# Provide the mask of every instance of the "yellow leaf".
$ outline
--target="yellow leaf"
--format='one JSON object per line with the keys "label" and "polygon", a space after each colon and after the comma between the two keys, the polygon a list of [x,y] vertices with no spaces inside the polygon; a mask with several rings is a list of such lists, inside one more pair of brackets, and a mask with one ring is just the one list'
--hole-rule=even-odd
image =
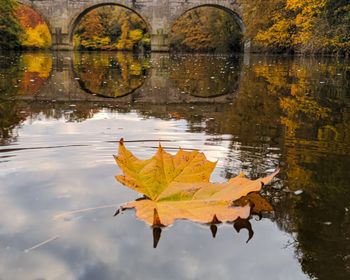
{"label": "yellow leaf", "polygon": [[217,164],[206,160],[204,154],[197,151],[187,152],[182,149],[174,156],[164,151],[164,149],[160,146],[154,157],[148,160],[139,160],[129,151],[125,147],[123,141],[121,141],[119,147],[119,154],[116,158],[117,163],[124,173],[124,176],[118,176],[116,177],[118,181],[127,186],[134,189],[140,193],[153,200],[157,200],[158,196],[171,185],[169,184],[180,182],[180,183],[209,182],[210,175]]}
{"label": "yellow leaf", "polygon": [[232,206],[232,202],[252,192],[259,192],[263,184],[268,184],[279,171],[263,179],[249,180],[242,174],[230,180],[226,183],[210,183],[209,178],[217,164],[207,160],[204,154],[197,151],[188,152],[180,149],[176,155],[168,154],[160,145],[156,154],[150,160],[141,160],[135,157],[125,146],[122,139],[119,145],[119,153],[115,160],[125,175],[116,177],[118,181],[144,195],[144,199],[128,203],[121,208],[126,209],[135,208],[137,217],[150,225],[165,226],[171,225],[176,219],[186,219],[203,223],[210,223],[214,221],[223,222],[232,222],[239,218],[245,219],[249,217],[251,208],[250,204],[236,207]]}

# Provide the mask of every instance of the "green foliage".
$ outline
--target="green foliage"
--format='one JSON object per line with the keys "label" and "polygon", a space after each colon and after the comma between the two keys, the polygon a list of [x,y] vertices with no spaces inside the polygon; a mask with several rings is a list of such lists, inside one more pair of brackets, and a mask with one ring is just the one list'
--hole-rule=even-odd
{"label": "green foliage", "polygon": [[101,50],[127,50],[129,51],[137,49],[139,46],[147,48],[150,44],[150,42],[146,40],[149,36],[147,32],[147,27],[144,21],[136,14],[124,8],[113,6],[97,8],[86,15],[85,15],[75,30],[74,45],[76,49]]}
{"label": "green foliage", "polygon": [[0,0],[0,49],[5,49],[18,48],[20,45],[20,39],[22,32],[22,30],[14,14],[15,9],[16,5],[16,2],[12,0]]}
{"label": "green foliage", "polygon": [[227,52],[240,50],[241,48],[242,41],[240,28],[234,18],[226,12],[216,8],[208,7],[202,7],[188,12],[175,22],[172,28],[171,43],[173,49],[179,51],[192,51],[215,52]]}

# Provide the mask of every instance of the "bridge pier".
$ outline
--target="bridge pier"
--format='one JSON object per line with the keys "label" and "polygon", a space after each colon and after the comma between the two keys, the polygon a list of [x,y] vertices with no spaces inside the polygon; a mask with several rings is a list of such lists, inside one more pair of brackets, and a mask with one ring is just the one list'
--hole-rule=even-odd
{"label": "bridge pier", "polygon": [[170,44],[168,36],[168,34],[164,34],[163,30],[161,29],[159,29],[157,33],[151,35],[151,51],[154,52],[169,52],[170,50]]}
{"label": "bridge pier", "polygon": [[67,33],[63,33],[61,28],[55,28],[52,33],[52,50],[63,51],[68,51],[73,50],[73,43],[71,42],[70,35]]}

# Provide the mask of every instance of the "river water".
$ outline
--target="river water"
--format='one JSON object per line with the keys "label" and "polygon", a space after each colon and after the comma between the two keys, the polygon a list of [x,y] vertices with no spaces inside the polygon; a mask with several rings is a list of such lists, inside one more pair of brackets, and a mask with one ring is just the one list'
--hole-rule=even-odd
{"label": "river water", "polygon": [[[0,53],[0,212],[0,279],[276,279],[350,279],[350,61],[339,58],[306,58],[275,56],[223,56],[154,54],[144,57],[121,53]],[[117,153],[117,140],[124,138],[128,148],[141,158],[149,158],[154,154],[160,140],[167,151],[175,152],[178,147],[202,150],[211,161],[219,160],[211,181],[223,182],[243,171],[250,179],[264,176],[278,167],[282,170],[272,184],[263,191],[263,195],[273,206],[275,212],[249,219],[255,236],[247,243],[248,231],[243,229],[238,234],[231,224],[219,225],[215,240],[208,226],[182,220],[162,231],[157,248],[153,248],[153,231],[144,223],[136,219],[132,210],[113,217],[118,206],[139,197],[137,193],[124,187],[113,178],[121,172],[111,156]]]}

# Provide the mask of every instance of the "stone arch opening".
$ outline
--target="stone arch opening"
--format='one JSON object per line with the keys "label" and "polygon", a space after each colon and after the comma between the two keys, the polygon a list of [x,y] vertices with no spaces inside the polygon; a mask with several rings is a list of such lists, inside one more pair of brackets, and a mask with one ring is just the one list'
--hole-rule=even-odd
{"label": "stone arch opening", "polygon": [[236,21],[240,28],[242,33],[244,33],[246,29],[242,18],[240,15],[239,11],[236,11],[233,9],[224,5],[217,4],[205,3],[206,4],[197,5],[190,7],[184,11],[183,11],[179,14],[172,20],[172,24],[178,19],[185,14],[193,10],[203,7],[210,7],[218,9],[224,11],[232,16]]}
{"label": "stone arch opening", "polygon": [[[209,18],[212,16],[209,14],[219,13],[230,19],[230,23],[222,24],[222,27],[229,27],[226,25],[230,25],[234,29],[233,31],[237,36],[237,47],[240,51],[244,51],[245,43],[243,39],[243,36],[245,32],[245,26],[240,14],[233,9],[222,5],[206,3],[206,4],[199,5],[191,7],[174,15],[171,21],[169,33],[170,35],[170,44],[173,50],[174,48],[174,33],[179,31],[174,29],[180,21],[184,20],[188,20],[188,18],[192,18],[192,15],[200,13],[205,17]],[[227,30],[218,28],[216,25],[210,25],[214,22],[209,21],[207,22],[201,22],[198,24],[189,25],[189,28],[198,28],[202,27],[207,30],[213,29],[213,34],[220,34],[214,32],[216,28],[220,32],[228,32],[230,28],[226,29]],[[187,31],[189,33],[198,33],[198,30],[194,32]],[[209,36],[205,39],[209,40]],[[196,38],[191,38],[188,40],[195,39]],[[206,41],[202,37],[203,42]]]}
{"label": "stone arch opening", "polygon": [[103,3],[93,4],[85,8],[80,10],[75,16],[73,16],[68,29],[69,40],[71,45],[74,45],[74,37],[77,29],[84,19],[85,18],[91,13],[107,7],[109,6],[111,7],[120,9],[125,11],[131,15],[136,16],[144,25],[147,34],[151,34],[151,26],[147,20],[135,9],[131,7],[118,3],[112,2],[101,2]]}
{"label": "stone arch opening", "polygon": [[37,6],[35,6],[31,1],[23,0],[17,0],[18,5],[16,8],[15,14],[24,32],[27,33],[24,38],[28,38],[24,42],[24,47],[29,48],[51,48],[53,43],[53,37],[52,30],[50,22]]}

